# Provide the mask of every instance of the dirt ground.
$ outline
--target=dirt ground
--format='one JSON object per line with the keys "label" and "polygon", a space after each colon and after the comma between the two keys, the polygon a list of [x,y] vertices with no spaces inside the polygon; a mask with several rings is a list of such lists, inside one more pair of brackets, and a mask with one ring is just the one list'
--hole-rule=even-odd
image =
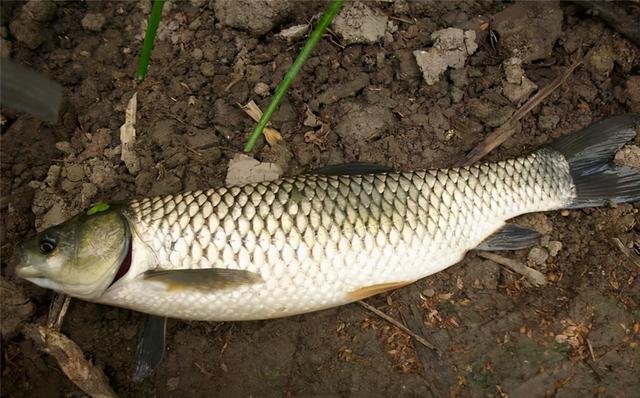
{"label": "dirt ground", "polygon": [[[614,238],[631,252],[640,250],[639,204],[530,215],[518,220],[542,232],[540,246],[505,254],[545,273],[549,285],[533,288],[521,277],[471,251],[461,263],[403,289],[369,299],[368,303],[395,317],[439,348],[436,354],[357,304],[279,320],[237,323],[169,321],[166,358],[154,375],[139,383],[132,382],[135,347],[143,316],[135,312],[73,300],[62,329],[105,374],[119,396],[296,397],[300,396],[503,397],[640,396],[640,268],[621,252]],[[146,81],[137,85],[133,79],[151,2],[1,2],[2,53],[47,74],[64,86],[65,98],[58,123],[52,125],[3,110],[1,145],[2,276],[16,288],[3,304],[1,395],[9,397],[83,396],[54,362],[19,331],[24,322],[39,323],[45,320],[53,293],[16,279],[11,270],[14,245],[36,229],[61,221],[93,203],[223,185],[229,160],[241,151],[253,123],[238,106],[254,99],[263,109],[307,37],[284,39],[276,35],[281,29],[316,21],[326,2],[192,0],[167,3]],[[563,86],[519,122],[515,134],[487,158],[493,160],[524,153],[609,115],[640,110],[640,49],[600,20],[569,2],[519,5],[508,2],[411,2],[387,0],[360,4],[346,2],[343,25],[337,23],[316,47],[272,121],[288,149],[275,151],[261,139],[253,157],[282,164],[288,176],[331,163],[370,161],[405,169],[453,166],[532,94],[531,84],[543,87],[562,72],[582,51],[586,59]],[[428,86],[412,51],[432,49],[434,31],[451,27],[474,31],[477,47],[458,69],[448,68]],[[126,104],[135,91],[138,95],[137,146],[140,170],[129,170],[120,159],[120,129]],[[640,5],[623,3],[628,15],[640,22]],[[637,162],[638,146],[630,146],[625,152]]]}

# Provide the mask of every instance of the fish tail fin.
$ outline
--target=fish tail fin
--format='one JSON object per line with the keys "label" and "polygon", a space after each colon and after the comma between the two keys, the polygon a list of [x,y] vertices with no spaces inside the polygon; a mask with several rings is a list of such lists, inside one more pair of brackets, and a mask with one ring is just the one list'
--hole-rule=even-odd
{"label": "fish tail fin", "polygon": [[551,148],[561,153],[569,163],[571,176],[576,189],[575,200],[567,207],[574,208],[603,206],[609,203],[623,203],[640,201],[640,172],[629,167],[614,165],[612,161],[615,153],[636,136],[636,130],[640,128],[640,113],[615,116],[595,123],[582,130],[562,137],[550,145]]}

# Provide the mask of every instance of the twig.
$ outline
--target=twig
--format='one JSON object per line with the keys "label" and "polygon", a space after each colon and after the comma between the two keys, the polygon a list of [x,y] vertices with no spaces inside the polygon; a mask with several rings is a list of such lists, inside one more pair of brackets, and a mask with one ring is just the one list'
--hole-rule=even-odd
{"label": "twig", "polygon": [[640,267],[640,256],[639,256],[626,247],[619,238],[612,238],[612,240],[623,254],[630,259],[632,263],[638,267]]}
{"label": "twig", "polygon": [[68,309],[72,297],[62,294],[56,294],[56,295],[51,304],[49,313],[48,318],[47,326],[52,329],[56,331],[60,331],[63,321]]}
{"label": "twig", "polygon": [[225,87],[224,91],[227,92],[234,86],[241,81],[244,77],[243,75],[239,75],[232,79],[229,84]]}
{"label": "twig", "polygon": [[408,19],[403,18],[394,16],[390,16],[387,18],[394,20],[395,20],[408,24],[412,25],[415,24],[415,21],[412,21]]}
{"label": "twig", "polygon": [[535,107],[566,81],[566,80],[581,63],[583,58],[580,55],[577,60],[570,66],[559,76],[540,90],[524,104],[502,125],[497,128],[466,155],[463,161],[464,166],[472,165],[481,159],[494,149],[506,141],[515,132],[514,124],[521,119]]}
{"label": "twig", "polygon": [[84,354],[78,346],[74,342],[64,335],[54,329],[41,325],[26,325],[24,329],[25,335],[32,339],[40,349],[54,357],[65,374],[74,384],[91,397],[97,397],[104,398],[116,396],[105,375],[100,368],[93,365],[90,361],[85,358]]}
{"label": "twig", "polygon": [[397,327],[403,331],[408,334],[421,344],[430,349],[437,351],[437,348],[422,337],[418,335],[412,331],[400,322],[374,307],[362,301],[357,302],[366,309],[370,311]]}
{"label": "twig", "polygon": [[519,262],[493,253],[480,251],[478,254],[479,256],[492,261],[509,269],[525,277],[532,285],[539,286],[544,286],[547,284],[546,277],[542,273]]}

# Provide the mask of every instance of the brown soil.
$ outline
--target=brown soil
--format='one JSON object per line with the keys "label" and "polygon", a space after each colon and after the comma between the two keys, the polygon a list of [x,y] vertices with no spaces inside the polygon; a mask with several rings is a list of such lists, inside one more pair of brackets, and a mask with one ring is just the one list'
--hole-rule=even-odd
{"label": "brown soil", "polygon": [[[439,355],[419,345],[357,304],[285,319],[241,323],[169,322],[166,357],[156,373],[141,383],[132,382],[135,347],[143,316],[130,311],[73,300],[62,330],[103,370],[119,396],[359,396],[510,396],[515,397],[640,396],[640,270],[618,250],[613,237],[632,247],[640,242],[639,204],[525,216],[522,220],[544,233],[540,247],[506,254],[542,271],[550,282],[545,288],[529,287],[521,277],[470,252],[461,263],[405,288],[367,301],[395,317],[438,347]],[[258,6],[216,7],[216,1],[196,0],[174,3],[165,12],[146,81],[136,86],[133,80],[150,2],[56,2],[2,3],[2,51],[61,82],[66,93],[58,124],[51,125],[7,111],[3,112],[1,147],[2,272],[34,305],[10,313],[20,322],[44,322],[53,293],[14,279],[11,272],[13,246],[39,226],[58,222],[92,203],[222,185],[229,160],[241,150],[253,123],[237,106],[253,99],[264,109],[270,97],[262,95],[265,83],[272,93],[304,42],[304,37],[290,42],[274,37],[283,28],[316,20],[325,2],[287,2],[284,8],[262,0]],[[452,166],[518,106],[500,94],[505,80],[502,62],[519,50],[525,76],[541,88],[563,71],[579,48],[589,54],[585,63],[557,91],[523,119],[517,133],[488,157],[493,160],[523,153],[608,115],[640,110],[640,50],[608,26],[569,3],[550,4],[553,13],[518,9],[499,14],[513,4],[496,2],[406,2],[398,0],[365,3],[395,25],[376,44],[346,44],[339,35],[329,34],[321,41],[296,80],[273,120],[292,156],[284,173],[293,174],[326,164],[355,161],[377,162],[403,169]],[[2,395],[15,397],[82,396],[50,357],[38,351],[17,325],[2,335]],[[431,46],[431,32],[448,27],[477,30],[478,50],[467,59],[464,69],[446,71],[437,84],[427,86],[411,52]],[[134,91],[138,92],[138,152],[142,169],[133,176],[119,159],[119,128],[124,120],[124,108]],[[258,160],[276,157],[262,140],[254,155]],[[308,110],[321,119],[315,128],[304,125]],[[510,24],[489,17],[522,18],[526,23]],[[627,5],[630,16],[640,16],[638,5]],[[532,40],[532,29],[546,40]],[[313,129],[315,140],[304,138]]]}

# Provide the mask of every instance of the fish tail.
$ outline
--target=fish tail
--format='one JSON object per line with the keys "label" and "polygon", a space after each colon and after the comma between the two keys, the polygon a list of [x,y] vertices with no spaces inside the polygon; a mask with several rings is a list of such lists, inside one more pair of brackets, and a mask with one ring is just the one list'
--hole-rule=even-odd
{"label": "fish tail", "polygon": [[636,170],[626,166],[616,166],[612,161],[615,153],[636,136],[636,130],[640,128],[640,113],[615,116],[595,123],[582,130],[562,137],[550,145],[551,148],[561,153],[569,164],[571,176],[575,187],[575,196],[568,208],[577,208],[603,206],[609,203],[623,203],[640,201],[640,173]]}

